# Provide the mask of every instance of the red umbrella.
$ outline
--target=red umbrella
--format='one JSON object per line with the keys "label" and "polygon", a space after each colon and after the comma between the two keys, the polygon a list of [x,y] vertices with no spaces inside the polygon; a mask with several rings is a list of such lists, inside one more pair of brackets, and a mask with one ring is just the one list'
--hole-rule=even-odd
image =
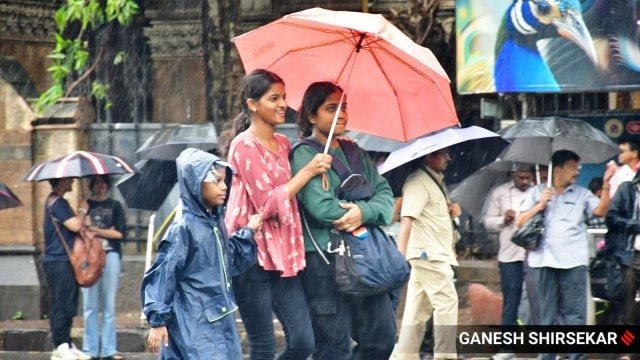
{"label": "red umbrella", "polygon": [[295,108],[300,106],[304,91],[312,83],[318,81],[330,81],[342,87],[348,95],[349,113],[348,129],[401,141],[407,141],[431,132],[458,124],[457,118],[447,75],[430,50],[415,43],[381,15],[343,11],[332,11],[319,8],[314,8],[289,15],[233,39],[247,72],[260,68],[269,70],[281,76],[286,84],[288,105]]}

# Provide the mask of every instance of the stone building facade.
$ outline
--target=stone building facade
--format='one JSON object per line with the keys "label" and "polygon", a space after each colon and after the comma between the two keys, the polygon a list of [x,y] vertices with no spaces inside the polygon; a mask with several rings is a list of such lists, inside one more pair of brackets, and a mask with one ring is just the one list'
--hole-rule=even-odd
{"label": "stone building facade", "polygon": [[[87,123],[102,123],[109,129],[116,123],[176,123],[214,121],[220,130],[239,106],[235,103],[236,87],[243,70],[229,39],[291,12],[317,6],[338,10],[361,11],[365,7],[372,12],[387,13],[391,7],[402,7],[407,1],[369,1],[315,0],[288,1],[284,0],[138,0],[143,13],[127,28],[108,26],[95,33],[110,45],[94,76],[110,84],[109,96],[114,105],[110,110],[105,110],[102,103],[83,103],[83,107],[92,106],[95,110],[89,117],[45,118],[37,120],[27,101],[46,90],[49,84],[47,56],[53,44],[54,23],[53,13],[61,1],[39,0],[0,0],[0,175],[0,180],[9,185],[26,204],[22,207],[0,212],[0,244],[37,244],[41,242],[42,207],[41,198],[50,190],[47,184],[22,183],[20,179],[34,163],[77,149],[87,148]],[[441,13],[453,17],[453,0],[441,0]],[[107,60],[117,51],[126,52],[126,60],[117,66]],[[79,197],[77,190],[69,198]],[[80,91],[88,90],[86,84]]]}

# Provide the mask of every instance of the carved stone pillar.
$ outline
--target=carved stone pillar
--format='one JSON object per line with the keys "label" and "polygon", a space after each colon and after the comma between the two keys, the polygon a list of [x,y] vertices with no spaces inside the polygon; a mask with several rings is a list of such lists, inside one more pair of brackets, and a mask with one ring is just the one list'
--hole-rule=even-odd
{"label": "carved stone pillar", "polygon": [[145,29],[145,34],[149,39],[153,64],[153,122],[177,123],[200,122],[207,119],[206,108],[206,67],[205,54],[203,46],[203,9],[201,1],[185,1],[180,3],[173,1],[158,1],[151,4],[145,11],[145,15],[151,26]]}
{"label": "carved stone pillar", "polygon": [[55,24],[52,19],[56,6],[50,1],[42,0],[38,1],[34,0],[29,1],[19,0],[0,0],[0,57],[8,57],[15,58],[26,71],[40,93],[49,86],[47,69],[50,63],[46,57],[53,45],[53,33],[55,29]]}

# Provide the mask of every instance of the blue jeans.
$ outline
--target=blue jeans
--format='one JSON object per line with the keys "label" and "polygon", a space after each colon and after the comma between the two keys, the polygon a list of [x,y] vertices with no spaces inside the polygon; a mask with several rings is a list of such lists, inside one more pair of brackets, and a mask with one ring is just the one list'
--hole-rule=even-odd
{"label": "blue jeans", "polygon": [[[364,297],[360,296],[343,295],[337,292],[331,270],[315,252],[306,252],[307,268],[300,273],[299,277],[305,292],[311,313],[311,318],[316,346],[313,352],[313,359],[345,360],[349,359],[388,360],[395,344],[396,334],[396,323],[391,301],[388,293]],[[351,337],[358,343],[356,350],[352,351],[351,344]]]}
{"label": "blue jeans", "polygon": [[[118,288],[121,265],[120,257],[117,252],[107,252],[105,267],[101,277],[96,284],[88,288],[82,288],[83,302],[84,331],[83,346],[83,351],[93,357],[106,357],[115,355],[117,352],[117,343],[115,317],[116,313],[116,296]],[[100,331],[99,324],[99,313],[102,312],[102,326]]]}
{"label": "blue jeans", "polygon": [[501,290],[503,295],[503,305],[501,321],[501,325],[516,325],[518,314],[518,308],[521,301],[522,293],[522,286],[524,278],[523,267],[523,261],[517,261],[515,262],[499,262]]}
{"label": "blue jeans", "polygon": [[[536,283],[537,298],[540,304],[541,325],[586,325],[586,298],[587,266],[578,266],[573,268],[563,269],[546,267],[536,268],[531,268],[532,273]],[[538,359],[545,360],[555,360],[556,354],[539,354]],[[584,354],[576,354],[569,354],[569,359],[579,359],[586,358]]]}
{"label": "blue jeans", "polygon": [[313,350],[314,346],[314,338],[307,303],[298,277],[280,277],[277,272],[264,270],[259,265],[255,265],[242,274],[233,278],[234,293],[241,317],[249,339],[250,353],[250,360],[274,360],[276,346],[274,331],[272,310],[282,325],[285,333],[286,348],[277,358],[282,360],[289,359],[306,360]]}

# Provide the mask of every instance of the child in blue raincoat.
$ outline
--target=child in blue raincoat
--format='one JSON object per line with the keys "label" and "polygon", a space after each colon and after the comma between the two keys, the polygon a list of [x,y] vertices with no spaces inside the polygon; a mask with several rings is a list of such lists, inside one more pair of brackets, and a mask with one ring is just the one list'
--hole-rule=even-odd
{"label": "child in blue raincoat", "polygon": [[182,205],[182,218],[171,225],[165,237],[159,245],[158,255],[154,264],[145,274],[142,284],[142,300],[143,310],[151,327],[148,341],[150,350],[159,353],[159,359],[242,359],[242,352],[233,314],[237,309],[231,287],[231,277],[241,273],[256,263],[256,248],[253,238],[254,231],[260,227],[261,222],[259,214],[252,215],[247,227],[240,229],[229,238],[223,221],[225,205],[229,192],[232,170],[226,162],[211,154],[195,149],[185,149],[176,160]]}

